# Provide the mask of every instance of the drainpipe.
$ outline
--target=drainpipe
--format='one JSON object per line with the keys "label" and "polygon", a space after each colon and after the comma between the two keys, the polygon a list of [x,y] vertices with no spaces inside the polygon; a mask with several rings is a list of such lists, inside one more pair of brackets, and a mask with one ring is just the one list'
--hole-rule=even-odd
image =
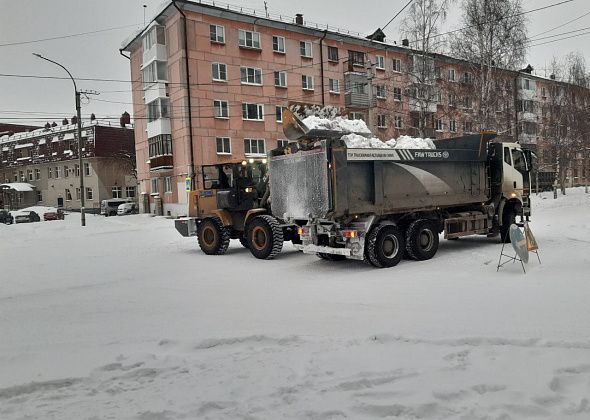
{"label": "drainpipe", "polygon": [[192,108],[190,87],[189,66],[188,50],[187,19],[185,14],[177,5],[175,1],[172,1],[173,6],[179,11],[183,18],[184,45],[185,59],[185,66],[186,74],[185,74],[187,86],[187,92],[188,120],[189,132],[190,154],[190,164],[188,170],[191,181],[191,187],[192,191],[196,188],[195,181],[194,153],[193,148],[193,138],[192,115]]}
{"label": "drainpipe", "polygon": [[128,56],[124,54],[122,49],[119,49],[120,55],[121,55],[129,60],[130,60],[130,56]]}
{"label": "drainpipe", "polygon": [[323,41],[327,35],[327,30],[324,30],[324,33],[320,40],[319,45],[320,43],[320,58],[321,88],[322,106],[325,106],[325,94],[324,73],[324,69],[323,48]]}

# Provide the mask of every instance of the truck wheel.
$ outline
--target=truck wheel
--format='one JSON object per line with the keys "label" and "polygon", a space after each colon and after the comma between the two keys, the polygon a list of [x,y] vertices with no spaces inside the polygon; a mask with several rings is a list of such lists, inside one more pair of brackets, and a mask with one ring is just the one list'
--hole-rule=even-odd
{"label": "truck wheel", "polygon": [[216,217],[207,217],[200,224],[197,231],[197,239],[200,247],[203,252],[208,255],[221,255],[225,254],[228,248],[230,240],[230,233],[223,225],[220,219]]}
{"label": "truck wheel", "polygon": [[247,237],[248,247],[253,255],[257,258],[262,259],[272,259],[281,251],[283,244],[283,234],[282,229],[275,218],[269,215],[261,215],[252,219],[248,226],[247,233]]}
{"label": "truck wheel", "polygon": [[420,219],[411,223],[407,231],[406,240],[406,251],[412,259],[420,261],[431,259],[437,252],[439,244],[439,237],[436,223],[430,220]]}
{"label": "truck wheel", "polygon": [[502,219],[502,225],[500,228],[500,239],[502,243],[510,243],[509,229],[512,224],[516,223],[516,213],[514,208],[509,208],[504,211]]}
{"label": "truck wheel", "polygon": [[403,236],[398,227],[393,225],[379,225],[372,230],[367,237],[365,246],[366,252],[366,257],[373,266],[379,268],[392,267],[398,264],[402,259],[404,252],[404,243]]}
{"label": "truck wheel", "polygon": [[242,236],[240,238],[239,236],[239,241],[242,246],[247,249],[249,249],[247,238],[246,238]]}

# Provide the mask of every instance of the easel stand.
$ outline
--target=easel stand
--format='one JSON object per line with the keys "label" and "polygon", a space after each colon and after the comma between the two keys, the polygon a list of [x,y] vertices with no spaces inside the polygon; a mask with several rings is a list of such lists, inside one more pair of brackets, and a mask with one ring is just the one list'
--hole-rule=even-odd
{"label": "easel stand", "polygon": [[[514,263],[518,260],[520,262],[524,273],[526,274],[526,270],[523,262],[521,258],[515,252],[514,255],[510,255],[505,253],[504,250],[506,244],[506,240],[508,235],[508,231],[505,238],[504,237],[502,241],[503,243],[498,263],[497,268],[497,272],[498,272],[500,268],[507,264],[511,262]],[[506,257],[506,261],[502,261],[503,257]]]}

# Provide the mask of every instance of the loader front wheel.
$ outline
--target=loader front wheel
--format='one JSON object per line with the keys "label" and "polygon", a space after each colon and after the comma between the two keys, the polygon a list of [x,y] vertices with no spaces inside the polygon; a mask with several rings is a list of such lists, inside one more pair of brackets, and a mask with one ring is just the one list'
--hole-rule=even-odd
{"label": "loader front wheel", "polygon": [[281,227],[275,218],[269,215],[261,215],[252,219],[248,226],[247,233],[247,239],[248,247],[253,255],[259,259],[272,259],[281,251],[283,244],[283,232]]}
{"label": "loader front wheel", "polygon": [[435,222],[430,220],[422,219],[411,223],[407,230],[406,251],[407,253],[412,259],[420,261],[431,259],[437,252],[439,244],[439,239],[438,230]]}
{"label": "loader front wheel", "polygon": [[208,255],[222,255],[226,253],[230,242],[230,232],[223,225],[220,219],[216,217],[207,217],[200,224],[197,231],[197,239],[200,247],[203,252]]}
{"label": "loader front wheel", "polygon": [[393,225],[379,225],[372,229],[367,238],[365,246],[366,250],[366,256],[371,264],[375,267],[379,268],[392,267],[398,264],[404,256],[404,243],[403,236],[398,227]]}

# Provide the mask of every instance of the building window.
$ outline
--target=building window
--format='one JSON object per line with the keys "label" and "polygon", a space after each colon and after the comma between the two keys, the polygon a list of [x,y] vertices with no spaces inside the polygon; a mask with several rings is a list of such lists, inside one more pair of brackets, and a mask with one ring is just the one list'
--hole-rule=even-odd
{"label": "building window", "polygon": [[386,116],[382,114],[378,114],[380,115],[377,115],[377,127],[380,128],[386,128]]}
{"label": "building window", "polygon": [[88,187],[86,189],[86,199],[89,200],[93,200],[93,189]]}
{"label": "building window", "polygon": [[40,180],[41,178],[41,170],[39,169],[35,169],[35,180]]}
{"label": "building window", "polygon": [[212,63],[212,77],[213,81],[227,81],[227,68],[226,64],[222,63]]}
{"label": "building window", "polygon": [[259,104],[255,104],[243,103],[242,106],[243,115],[243,119],[245,120],[264,121],[263,105]]}
{"label": "building window", "polygon": [[449,94],[448,98],[448,102],[450,107],[455,107],[456,105],[456,95],[452,94]]}
{"label": "building window", "polygon": [[260,33],[256,32],[243,30],[239,30],[239,45],[240,47],[256,49],[260,49]]}
{"label": "building window", "polygon": [[[19,176],[20,182],[26,182],[26,176],[24,171],[19,171]],[[58,176],[55,177],[58,178]]]}
{"label": "building window", "polygon": [[457,130],[456,125],[456,121],[454,120],[450,120],[449,124],[449,128],[450,132],[451,132],[455,133]]}
{"label": "building window", "polygon": [[473,83],[473,76],[471,73],[467,72],[465,72],[462,79],[463,83],[465,83],[469,84]]}
{"label": "building window", "polygon": [[66,201],[70,201],[72,200],[72,196],[70,191],[69,189],[65,189],[65,199]]}
{"label": "building window", "polygon": [[381,56],[376,56],[376,68],[380,70],[385,70],[385,57]]}
{"label": "building window", "polygon": [[172,178],[171,176],[167,176],[165,177],[164,178],[164,192],[167,193],[172,193]]}
{"label": "building window", "polygon": [[349,119],[352,120],[364,120],[365,118],[363,114],[358,112],[351,112],[349,115]]}
{"label": "building window", "polygon": [[165,30],[163,26],[154,26],[147,32],[143,38],[143,51],[145,52],[152,48],[156,44],[165,45]]}
{"label": "building window", "polygon": [[260,68],[242,67],[240,69],[240,79],[242,84],[262,85],[262,71]]}
{"label": "building window", "polygon": [[75,176],[78,177],[80,176],[80,168],[79,164],[75,164],[74,168]]}
{"label": "building window", "polygon": [[36,191],[37,195],[37,200],[38,202],[42,202],[43,200],[42,195],[42,191],[38,190]]}
{"label": "building window", "polygon": [[300,55],[305,58],[311,58],[313,57],[312,52],[312,43],[307,41],[300,41]]}
{"label": "building window", "polygon": [[541,91],[542,98],[546,98],[546,89],[547,88],[543,87],[542,86]]}
{"label": "building window", "polygon": [[[61,167],[55,167],[55,178],[58,179],[62,176],[61,171]],[[23,180],[24,182],[24,179]]]}
{"label": "building window", "polygon": [[522,88],[525,90],[531,90],[531,83],[530,79],[522,79]]}
{"label": "building window", "polygon": [[340,94],[339,81],[338,79],[329,79],[329,92],[335,94]]}
{"label": "building window", "polygon": [[157,194],[159,193],[158,184],[158,178],[151,178],[151,193],[153,194]]}
{"label": "building window", "polygon": [[76,188],[76,200],[78,200],[79,201],[81,196],[80,195],[80,188],[78,188],[80,187]]}
{"label": "building window", "polygon": [[379,99],[385,99],[386,97],[386,89],[384,85],[377,85],[375,86],[376,90],[376,97]]}
{"label": "building window", "polygon": [[148,139],[148,144],[149,158],[165,155],[172,155],[172,140],[170,134],[163,134],[152,137]]}
{"label": "building window", "polygon": [[27,177],[29,181],[33,181],[34,177],[33,179],[33,170],[29,169],[28,171],[27,169]]}
{"label": "building window", "polygon": [[275,109],[275,116],[276,122],[282,123],[283,119],[282,118],[283,107],[281,106],[276,106]]}
{"label": "building window", "polygon": [[223,26],[217,25],[210,25],[210,39],[212,42],[219,43],[225,43],[225,30]]}
{"label": "building window", "polygon": [[435,130],[438,131],[443,131],[443,122],[441,118],[435,120]]}
{"label": "building window", "polygon": [[67,178],[69,177],[69,167],[66,165],[64,165],[64,177]]}
{"label": "building window", "polygon": [[463,124],[463,132],[466,133],[472,133],[473,131],[473,122],[469,121],[465,121]]}
{"label": "building window", "polygon": [[147,104],[148,118],[148,122],[151,122],[161,118],[169,118],[169,99],[165,98],[159,98]]}
{"label": "building window", "polygon": [[[48,170],[48,179],[51,179],[53,177],[52,172],[52,167],[49,167]],[[16,182],[16,179],[15,180]]]}
{"label": "building window", "polygon": [[399,59],[393,59],[393,71],[396,72],[400,73],[401,71],[401,60]]}
{"label": "building window", "polygon": [[280,139],[278,140],[277,141],[277,146],[278,148],[282,148],[288,145],[289,143],[289,141],[284,139]]}
{"label": "building window", "polygon": [[265,155],[265,139],[244,139],[244,149],[246,155]]}
{"label": "building window", "polygon": [[214,117],[217,118],[221,118],[225,119],[229,118],[229,114],[228,103],[227,101],[218,100],[214,100]]}
{"label": "building window", "polygon": [[402,89],[399,87],[394,87],[393,90],[393,97],[395,101],[401,101],[402,99]]}
{"label": "building window", "polygon": [[90,176],[91,174],[91,168],[89,163],[87,162],[85,162],[84,165],[84,175],[86,176]]}
{"label": "building window", "polygon": [[314,90],[313,76],[303,75],[301,76],[302,80],[302,89],[305,90]]}
{"label": "building window", "polygon": [[287,73],[284,71],[275,71],[274,74],[274,83],[276,87],[287,87]]}
{"label": "building window", "polygon": [[455,69],[449,69],[448,72],[448,80],[450,81],[454,81],[456,80]]}
{"label": "building window", "polygon": [[231,154],[231,143],[230,138],[226,137],[216,137],[216,153],[219,154],[224,155]]}
{"label": "building window", "polygon": [[126,189],[126,197],[129,198],[135,198],[136,194],[136,187],[134,186],[127,186]]}
{"label": "building window", "polygon": [[395,128],[400,129],[404,128],[403,127],[403,120],[402,116],[398,115],[395,115],[394,118],[394,124]]}
{"label": "building window", "polygon": [[466,109],[472,109],[473,107],[472,98],[469,96],[465,96],[463,99],[463,107]]}
{"label": "building window", "polygon": [[339,62],[338,49],[337,47],[328,46],[328,61],[335,62]]}
{"label": "building window", "polygon": [[285,53],[285,38],[281,36],[273,36],[273,52],[280,53]]}
{"label": "building window", "polygon": [[122,187],[120,186],[113,186],[112,189],[112,198],[122,198]]}
{"label": "building window", "polygon": [[362,52],[350,50],[348,51],[349,63],[355,66],[364,66],[365,62],[365,54]]}
{"label": "building window", "polygon": [[166,62],[162,61],[154,61],[147,65],[142,71],[142,75],[144,86],[149,85],[155,82],[160,81],[167,81],[167,66]]}

